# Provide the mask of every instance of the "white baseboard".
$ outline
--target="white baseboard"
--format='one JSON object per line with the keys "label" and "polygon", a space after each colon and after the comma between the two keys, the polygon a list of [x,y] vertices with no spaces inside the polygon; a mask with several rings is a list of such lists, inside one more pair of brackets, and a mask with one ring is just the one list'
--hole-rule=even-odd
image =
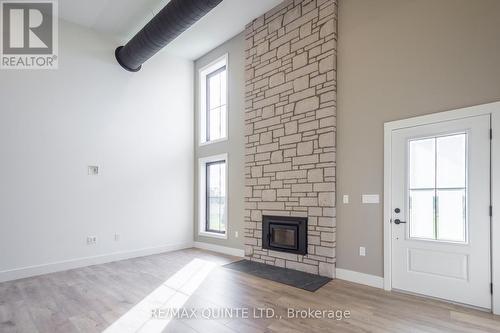
{"label": "white baseboard", "polygon": [[175,244],[158,247],[148,248],[122,252],[117,252],[95,256],[62,261],[39,265],[25,267],[4,271],[0,271],[0,282],[15,280],[34,276],[52,273],[67,270],[94,265],[107,263],[122,260],[179,250],[193,247],[192,241],[187,243]]}
{"label": "white baseboard", "polygon": [[194,247],[197,248],[216,252],[239,257],[244,257],[244,250],[240,249],[232,248],[218,245],[201,242],[194,242]]}
{"label": "white baseboard", "polygon": [[384,279],[381,277],[373,275],[358,272],[339,268],[336,268],[336,278],[352,282],[369,286],[383,289],[384,285]]}

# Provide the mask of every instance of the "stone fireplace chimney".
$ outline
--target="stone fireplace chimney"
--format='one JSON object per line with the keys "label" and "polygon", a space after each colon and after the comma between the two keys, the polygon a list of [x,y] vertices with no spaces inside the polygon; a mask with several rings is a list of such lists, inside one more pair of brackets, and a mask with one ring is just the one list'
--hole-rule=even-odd
{"label": "stone fireplace chimney", "polygon": [[[245,256],[251,260],[334,278],[335,266],[335,176],[336,146],[335,142],[336,124],[336,76],[337,0],[288,0],[246,26],[246,132]],[[263,215],[307,217],[307,254],[277,251],[263,248],[262,239]]]}

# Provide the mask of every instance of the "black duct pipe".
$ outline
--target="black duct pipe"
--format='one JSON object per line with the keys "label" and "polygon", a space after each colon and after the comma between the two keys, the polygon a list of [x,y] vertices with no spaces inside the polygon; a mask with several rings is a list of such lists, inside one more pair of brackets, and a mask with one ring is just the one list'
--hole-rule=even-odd
{"label": "black duct pipe", "polygon": [[218,5],[223,0],[172,0],[124,46],[118,47],[115,52],[115,56],[119,64],[124,68],[129,71],[135,72],[141,69],[142,64],[200,19],[212,9]]}

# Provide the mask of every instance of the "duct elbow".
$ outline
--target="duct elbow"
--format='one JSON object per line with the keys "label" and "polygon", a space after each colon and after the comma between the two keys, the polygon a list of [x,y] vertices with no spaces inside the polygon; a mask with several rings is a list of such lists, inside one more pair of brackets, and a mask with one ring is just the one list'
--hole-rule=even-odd
{"label": "duct elbow", "polygon": [[115,56],[119,64],[128,71],[132,72],[136,72],[140,70],[143,63],[150,58],[194,24],[219,4],[223,0],[171,0],[168,4],[129,41],[126,45],[118,47],[115,51]]}
{"label": "duct elbow", "polygon": [[130,72],[138,72],[142,67],[142,65],[134,69],[129,67],[121,60],[120,56],[120,52],[123,48],[125,46],[120,46],[116,48],[115,53],[115,57],[117,61],[121,66],[121,67]]}

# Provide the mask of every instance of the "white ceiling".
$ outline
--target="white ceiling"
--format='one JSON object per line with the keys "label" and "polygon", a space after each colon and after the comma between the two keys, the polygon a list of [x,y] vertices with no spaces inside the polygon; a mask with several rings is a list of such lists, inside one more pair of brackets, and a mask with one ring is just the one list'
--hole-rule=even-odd
{"label": "white ceiling", "polygon": [[[224,0],[219,5],[166,47],[164,52],[192,59],[196,59],[227,40],[244,30],[245,25],[255,18],[282,2],[282,0]],[[127,41],[138,31],[162,8],[171,0],[64,0],[59,2],[59,15],[63,19],[111,36],[123,43]]]}

